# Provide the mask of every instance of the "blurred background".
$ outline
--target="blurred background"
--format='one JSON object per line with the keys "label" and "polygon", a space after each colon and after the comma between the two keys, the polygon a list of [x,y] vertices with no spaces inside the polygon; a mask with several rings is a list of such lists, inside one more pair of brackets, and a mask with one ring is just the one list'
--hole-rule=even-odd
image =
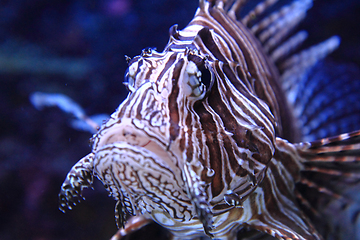
{"label": "blurred background", "polygon": [[[141,53],[144,47],[155,47],[161,52],[168,40],[168,28],[174,24],[178,24],[181,30],[192,18],[198,5],[198,0],[10,0],[0,0],[0,198],[0,240],[17,239],[45,240],[50,239],[108,239],[117,231],[114,219],[114,211],[115,201],[109,197],[100,183],[96,181],[94,190],[85,191],[86,201],[64,214],[58,210],[58,192],[67,173],[76,162],[90,151],[89,143],[90,133],[78,131],[69,126],[69,117],[57,108],[47,108],[39,112],[29,101],[30,94],[36,91],[65,94],[80,104],[89,115],[100,113],[111,114],[126,96],[127,92],[122,83],[126,67],[125,55],[132,57]],[[342,39],[340,48],[329,57],[332,61],[353,66],[360,66],[360,0],[317,0],[300,28],[309,31],[308,45],[320,42],[334,35],[339,35]],[[141,232],[150,239],[149,231],[159,235],[160,229],[152,225]],[[157,236],[167,238],[166,232]]]}

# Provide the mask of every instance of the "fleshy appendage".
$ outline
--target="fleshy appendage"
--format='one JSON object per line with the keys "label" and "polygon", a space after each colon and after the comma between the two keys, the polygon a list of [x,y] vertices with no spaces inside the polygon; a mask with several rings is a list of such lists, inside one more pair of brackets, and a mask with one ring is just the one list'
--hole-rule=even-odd
{"label": "fleshy appendage", "polygon": [[74,165],[67,175],[65,180],[61,187],[61,190],[59,194],[59,208],[63,213],[67,209],[71,209],[84,198],[82,194],[83,189],[91,186],[93,182],[93,161],[95,154],[91,153],[84,157]]}

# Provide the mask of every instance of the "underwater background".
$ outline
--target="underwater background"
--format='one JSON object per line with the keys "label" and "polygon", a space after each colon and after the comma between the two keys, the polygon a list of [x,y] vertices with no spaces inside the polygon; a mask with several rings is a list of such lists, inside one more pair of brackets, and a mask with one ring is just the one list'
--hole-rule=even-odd
{"label": "underwater background", "polygon": [[[174,24],[179,24],[179,29],[183,29],[192,18],[198,5],[198,0],[11,0],[0,0],[0,199],[0,240],[17,239],[52,240],[69,239],[109,239],[117,231],[114,218],[115,201],[109,197],[100,182],[96,180],[94,186],[96,191],[86,190],[84,194],[87,200],[78,205],[75,209],[64,214],[58,210],[58,193],[67,173],[76,162],[90,151],[89,140],[91,133],[76,130],[70,126],[71,117],[57,108],[46,108],[40,111],[31,104],[29,97],[33,92],[61,93],[67,95],[82,106],[87,114],[91,115],[100,113],[111,114],[126,96],[127,92],[122,83],[126,67],[125,55],[132,57],[141,53],[142,48],[155,47],[161,52],[168,40],[168,29]],[[306,19],[298,28],[308,30],[309,38],[306,42],[307,46],[320,42],[334,35],[341,36],[341,46],[326,59],[332,64],[346,66],[348,76],[360,82],[360,0],[316,0]],[[168,235],[154,225],[150,225],[135,234],[132,239],[161,237],[165,239]],[[324,64],[317,67],[316,71],[321,71]],[[360,130],[360,121],[356,127]]]}

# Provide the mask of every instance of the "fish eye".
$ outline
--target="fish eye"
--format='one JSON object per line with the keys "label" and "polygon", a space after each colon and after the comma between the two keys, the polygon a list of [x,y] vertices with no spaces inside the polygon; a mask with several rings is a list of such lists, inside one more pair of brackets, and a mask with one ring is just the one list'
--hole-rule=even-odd
{"label": "fish eye", "polygon": [[135,80],[134,78],[130,76],[129,71],[129,69],[128,69],[125,71],[123,84],[125,85],[128,91],[133,92],[134,88]]}
{"label": "fish eye", "polygon": [[212,79],[212,75],[209,69],[205,66],[204,65],[203,69],[199,70],[201,71],[201,83],[205,85],[207,93],[211,88],[213,83]]}
{"label": "fish eye", "polygon": [[129,83],[129,71],[127,68],[124,74],[124,79],[123,83],[127,88],[127,86]]}
{"label": "fish eye", "polygon": [[206,66],[206,59],[197,55],[190,54],[189,56],[188,54],[188,60],[194,62],[198,69],[201,73],[201,83],[206,87],[206,91],[208,92],[212,86],[213,82],[212,79],[212,75],[210,70],[208,66]]}

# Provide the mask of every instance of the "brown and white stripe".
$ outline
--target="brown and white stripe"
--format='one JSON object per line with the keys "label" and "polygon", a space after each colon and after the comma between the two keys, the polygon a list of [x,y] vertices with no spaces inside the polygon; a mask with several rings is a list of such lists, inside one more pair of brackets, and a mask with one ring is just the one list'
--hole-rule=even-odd
{"label": "brown and white stripe", "polygon": [[[93,138],[93,149],[88,158],[92,164],[85,165],[83,160],[75,165],[68,177],[62,188],[61,205],[62,210],[81,195],[82,188],[91,185],[93,175],[98,177],[117,201],[117,217],[122,227],[127,216],[137,215],[154,220],[169,230],[180,239],[206,235],[223,239],[233,239],[239,229],[250,227],[281,239],[322,239],[297,203],[296,182],[303,181],[299,172],[312,169],[304,167],[302,159],[312,148],[304,148],[288,143],[297,140],[295,114],[289,110],[290,106],[282,88],[291,85],[295,79],[286,77],[292,73],[306,71],[310,64],[304,64],[310,55],[313,64],[335,48],[336,39],[313,48],[308,54],[289,55],[289,51],[297,48],[307,36],[301,32],[288,40],[283,41],[305,15],[312,1],[296,1],[267,16],[262,16],[265,11],[278,1],[268,0],[262,2],[239,21],[234,17],[246,0],[200,0],[200,5],[193,19],[185,29],[178,31],[176,25],[170,29],[170,40],[162,53],[151,49],[143,50],[142,54],[130,60],[125,82],[130,94]],[[280,76],[277,66],[282,66]]]}

